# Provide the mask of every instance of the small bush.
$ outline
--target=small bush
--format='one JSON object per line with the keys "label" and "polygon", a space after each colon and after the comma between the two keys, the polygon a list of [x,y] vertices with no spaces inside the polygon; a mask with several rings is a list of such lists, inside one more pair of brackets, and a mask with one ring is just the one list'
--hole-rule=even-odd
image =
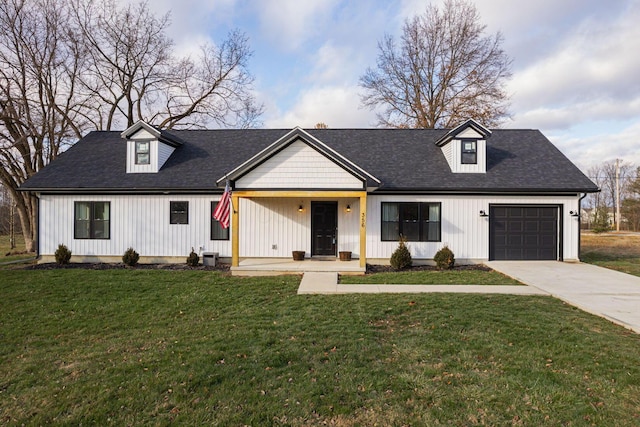
{"label": "small bush", "polygon": [[54,254],[56,263],[60,265],[64,265],[69,263],[72,253],[64,244],[59,244],[58,248],[57,249]]}
{"label": "small bush", "polygon": [[123,263],[130,267],[136,266],[139,260],[139,254],[131,247],[125,251],[125,252],[122,258]]}
{"label": "small bush", "polygon": [[434,257],[434,260],[438,268],[442,270],[447,269],[451,269],[454,267],[455,261],[454,253],[446,246],[445,246],[437,252]]}
{"label": "small bush", "polygon": [[186,262],[188,266],[194,267],[198,266],[199,262],[199,256],[195,252],[193,246],[188,257],[187,258]]}
{"label": "small bush", "polygon": [[391,256],[390,260],[390,264],[394,270],[398,271],[401,270],[406,269],[412,266],[412,257],[410,252],[406,244],[406,239],[401,236],[398,247]]}

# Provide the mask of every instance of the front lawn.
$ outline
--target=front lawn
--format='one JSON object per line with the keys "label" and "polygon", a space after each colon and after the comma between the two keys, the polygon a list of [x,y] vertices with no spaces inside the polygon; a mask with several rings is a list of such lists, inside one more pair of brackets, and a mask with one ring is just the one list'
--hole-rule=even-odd
{"label": "front lawn", "polygon": [[613,232],[599,234],[583,232],[581,236],[581,261],[616,270],[629,274],[640,276],[640,234],[636,233],[627,233],[623,232],[619,233]]}
{"label": "front lawn", "polygon": [[443,285],[523,285],[520,282],[507,276],[490,269],[456,269],[450,270],[425,270],[393,272],[382,272],[363,275],[365,276],[350,276],[346,275],[340,276],[340,284],[410,284]]}
{"label": "front lawn", "polygon": [[21,233],[16,233],[16,239],[15,244],[16,248],[12,249],[10,242],[10,235],[0,235],[0,264],[14,261],[31,259],[35,257],[35,253],[29,253],[24,251],[24,239]]}
{"label": "front lawn", "polygon": [[30,271],[0,270],[0,424],[165,425],[174,422],[181,425],[259,426],[460,425],[605,425],[628,426],[640,424],[640,338],[636,334],[549,297],[444,294],[297,296],[299,276],[235,279],[216,272],[192,271],[59,269]]}

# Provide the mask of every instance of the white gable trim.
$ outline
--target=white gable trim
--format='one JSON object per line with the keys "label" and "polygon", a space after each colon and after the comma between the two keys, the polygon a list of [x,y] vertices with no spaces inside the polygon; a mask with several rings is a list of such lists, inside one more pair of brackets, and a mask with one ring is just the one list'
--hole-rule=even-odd
{"label": "white gable trim", "polygon": [[235,189],[334,189],[364,189],[364,181],[343,168],[301,139],[297,139],[250,170],[245,174],[235,180]]}
{"label": "white gable trim", "polygon": [[[161,132],[157,129],[152,126],[141,120],[140,120],[125,130],[121,134],[121,138],[126,139],[135,139],[141,137],[148,139],[153,138],[160,138]],[[139,133],[142,130],[147,131],[148,135],[143,132]]]}
{"label": "white gable trim", "polygon": [[299,127],[295,127],[273,143],[231,171],[226,175],[217,180],[217,184],[219,187],[224,185],[227,179],[237,181],[252,170],[298,140],[309,146],[347,172],[361,181],[365,187],[368,180],[373,182],[376,187],[380,185],[381,181],[358,166],[310,134]]}
{"label": "white gable trim", "polygon": [[455,138],[468,137],[466,136],[461,136],[468,133],[471,130],[477,134],[478,134],[477,138],[481,138],[485,139],[490,136],[492,132],[487,128],[483,126],[474,120],[470,119],[455,128],[451,130],[436,142],[436,146],[442,147]]}

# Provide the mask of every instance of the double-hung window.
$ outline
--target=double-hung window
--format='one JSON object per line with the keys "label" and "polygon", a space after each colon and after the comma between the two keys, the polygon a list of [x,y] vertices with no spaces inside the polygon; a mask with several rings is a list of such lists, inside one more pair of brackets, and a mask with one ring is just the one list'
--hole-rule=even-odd
{"label": "double-hung window", "polygon": [[381,231],[381,241],[396,241],[402,236],[409,241],[439,242],[441,238],[441,203],[399,202],[382,202]]}
{"label": "double-hung window", "polygon": [[219,221],[213,218],[213,214],[218,203],[218,201],[211,202],[210,219],[210,224],[211,222],[210,228],[211,232],[210,237],[211,240],[229,240],[229,228],[224,228],[221,226]]}
{"label": "double-hung window", "polygon": [[462,140],[462,147],[461,164],[477,164],[477,140]]}
{"label": "double-hung window", "polygon": [[84,201],[74,202],[74,239],[110,239],[110,202]]}
{"label": "double-hung window", "polygon": [[135,141],[135,164],[142,165],[146,165],[150,164],[150,141]]}
{"label": "double-hung window", "polygon": [[170,201],[170,224],[189,224],[189,201]]}

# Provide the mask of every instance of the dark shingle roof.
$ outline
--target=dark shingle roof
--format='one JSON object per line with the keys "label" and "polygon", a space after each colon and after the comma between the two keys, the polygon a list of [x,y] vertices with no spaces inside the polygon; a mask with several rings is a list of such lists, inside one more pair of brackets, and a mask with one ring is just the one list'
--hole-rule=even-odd
{"label": "dark shingle roof", "polygon": [[[493,130],[487,141],[487,153],[488,161],[486,174],[452,173],[441,150],[435,143],[446,134],[448,130],[382,129],[310,129],[306,131],[381,181],[380,191],[505,192],[595,192],[598,188],[542,134],[535,130]],[[22,185],[22,190],[67,192],[132,191],[146,192],[167,191],[202,192],[219,191],[215,181],[259,152],[290,131],[285,129],[261,130],[172,130],[172,134],[183,142],[174,152],[158,173],[126,174],[126,141],[120,137],[120,132],[92,132]]]}

